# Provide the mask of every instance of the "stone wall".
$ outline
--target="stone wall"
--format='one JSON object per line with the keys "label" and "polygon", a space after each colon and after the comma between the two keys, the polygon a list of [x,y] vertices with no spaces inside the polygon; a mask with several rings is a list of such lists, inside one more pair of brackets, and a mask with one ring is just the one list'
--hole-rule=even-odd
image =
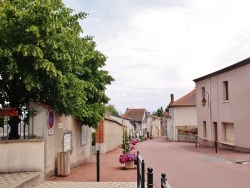
{"label": "stone wall", "polygon": [[[74,167],[80,164],[90,161],[91,151],[90,149],[91,145],[91,131],[89,127],[84,126],[81,122],[76,120],[70,116],[60,116],[55,113],[54,126],[51,128],[48,127],[48,113],[51,108],[43,104],[32,101],[30,104],[29,108],[36,110],[36,114],[33,118],[33,121],[30,117],[30,125],[32,120],[34,123],[34,134],[33,136],[41,138],[44,142],[44,159],[41,161],[44,161],[44,175],[45,179],[58,174],[57,169],[58,168],[57,161],[57,157],[58,153],[63,152],[70,152],[70,167]],[[66,137],[69,134],[70,138],[67,143]]]}
{"label": "stone wall", "polygon": [[178,134],[177,137],[177,141],[182,142],[190,142],[195,143],[195,135],[191,134]]}
{"label": "stone wall", "polygon": [[31,140],[9,140],[1,141],[0,144],[0,168],[0,173],[18,172],[31,171],[38,171],[43,172],[44,170],[44,141],[40,139],[33,139]]}
{"label": "stone wall", "polygon": [[104,118],[104,121],[99,123],[98,129],[96,131],[96,150],[99,150],[101,154],[104,154],[115,149],[121,145],[122,145],[123,132],[124,128],[121,124],[114,120],[109,118]]}

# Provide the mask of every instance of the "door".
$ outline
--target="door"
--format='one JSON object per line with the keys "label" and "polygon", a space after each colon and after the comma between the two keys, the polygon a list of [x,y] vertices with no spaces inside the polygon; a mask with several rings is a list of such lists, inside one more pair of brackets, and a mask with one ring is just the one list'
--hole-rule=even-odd
{"label": "door", "polygon": [[218,135],[217,122],[213,122],[213,126],[214,134],[213,133],[214,137],[214,144],[216,145],[213,145],[217,148],[218,139]]}

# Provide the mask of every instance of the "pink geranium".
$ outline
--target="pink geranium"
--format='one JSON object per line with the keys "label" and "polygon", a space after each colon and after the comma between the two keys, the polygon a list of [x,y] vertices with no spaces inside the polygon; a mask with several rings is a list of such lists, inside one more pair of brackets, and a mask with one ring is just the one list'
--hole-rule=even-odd
{"label": "pink geranium", "polygon": [[121,163],[123,163],[128,162],[134,160],[136,160],[136,155],[132,154],[122,154],[121,156],[120,154],[119,161]]}

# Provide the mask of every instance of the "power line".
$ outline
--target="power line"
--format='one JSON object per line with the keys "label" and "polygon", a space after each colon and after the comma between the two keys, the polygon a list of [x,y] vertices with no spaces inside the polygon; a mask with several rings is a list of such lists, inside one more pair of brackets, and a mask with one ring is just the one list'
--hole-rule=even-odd
{"label": "power line", "polygon": [[134,87],[122,85],[116,84],[112,84],[109,86],[116,86],[123,87],[131,89],[137,89],[152,90],[181,90],[192,89],[190,88],[194,89],[196,87],[181,88],[148,88]]}

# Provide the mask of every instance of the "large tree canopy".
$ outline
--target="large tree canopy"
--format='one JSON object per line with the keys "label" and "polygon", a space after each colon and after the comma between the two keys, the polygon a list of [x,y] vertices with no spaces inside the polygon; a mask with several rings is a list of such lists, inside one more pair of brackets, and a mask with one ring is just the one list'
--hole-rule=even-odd
{"label": "large tree canopy", "polygon": [[0,93],[1,97],[0,102],[9,102],[10,106],[19,108],[27,106],[29,100],[31,99],[40,101],[52,106],[58,114],[70,115],[82,121],[90,126],[95,126],[102,117],[104,112],[104,106],[109,100],[104,92],[107,84],[110,84],[113,79],[105,70],[101,69],[105,64],[106,58],[103,54],[95,49],[95,43],[90,36],[81,37],[82,29],[77,20],[86,18],[86,13],[82,12],[78,13],[74,13],[72,9],[65,7],[61,0],[0,0]]}
{"label": "large tree canopy", "polygon": [[109,104],[105,105],[105,111],[106,113],[110,113],[110,114],[119,116],[119,114],[117,110],[113,104]]}

